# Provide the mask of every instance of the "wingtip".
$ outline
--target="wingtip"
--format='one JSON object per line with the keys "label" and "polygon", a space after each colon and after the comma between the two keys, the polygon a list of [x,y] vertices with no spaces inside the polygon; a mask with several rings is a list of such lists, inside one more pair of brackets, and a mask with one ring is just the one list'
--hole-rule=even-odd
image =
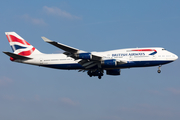
{"label": "wingtip", "polygon": [[47,38],[43,36],[41,38],[46,42],[53,42]]}

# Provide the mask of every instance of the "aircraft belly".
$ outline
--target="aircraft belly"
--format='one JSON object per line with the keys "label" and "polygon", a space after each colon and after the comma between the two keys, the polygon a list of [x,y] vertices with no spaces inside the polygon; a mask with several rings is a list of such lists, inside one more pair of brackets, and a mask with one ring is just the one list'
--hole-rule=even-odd
{"label": "aircraft belly", "polygon": [[162,61],[164,60],[160,61],[155,60],[153,61],[128,61],[128,63],[115,66],[103,66],[103,69],[114,69],[114,68],[118,69],[119,67],[119,69],[124,68],[139,67],[143,67],[154,66],[166,64],[174,61],[165,61],[167,60]]}
{"label": "aircraft belly", "polygon": [[55,64],[41,65],[42,66],[51,68],[60,69],[83,69],[85,68],[81,66],[81,65],[77,63],[73,63],[71,64]]}
{"label": "aircraft belly", "polygon": [[126,64],[123,64],[119,66],[122,67],[140,67],[153,66],[161,65],[166,64],[171,62],[173,61],[164,61],[166,60],[162,61],[153,60],[151,61],[131,61]]}
{"label": "aircraft belly", "polygon": [[[137,67],[141,67],[154,66],[166,64],[171,62],[173,61],[128,61],[128,63],[114,66],[102,66],[103,69],[109,69],[120,68],[118,69],[122,68],[126,68]],[[69,63],[71,64],[67,63],[69,64],[54,64],[40,65],[42,66],[51,68],[60,69],[85,69],[83,66],[77,63]],[[90,68],[92,69],[96,69],[98,67],[92,67],[94,68]]]}

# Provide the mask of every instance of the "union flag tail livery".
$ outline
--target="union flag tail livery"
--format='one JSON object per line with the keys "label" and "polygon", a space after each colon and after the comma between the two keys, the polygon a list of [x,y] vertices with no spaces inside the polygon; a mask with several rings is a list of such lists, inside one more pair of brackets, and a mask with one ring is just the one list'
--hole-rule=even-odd
{"label": "union flag tail livery", "polygon": [[33,54],[41,54],[41,52],[40,52],[25,40],[20,36],[16,33],[14,32],[5,32],[7,38],[12,49],[15,55],[16,54],[23,56],[31,56]]}
{"label": "union flag tail livery", "polygon": [[119,49],[115,50],[108,51],[102,52],[88,52],[84,51],[53,41],[49,40],[48,38],[42,37],[42,39],[46,42],[55,46],[65,51],[63,54],[44,54],[40,52],[30,44],[17,34],[14,32],[5,32],[6,35],[12,49],[14,53],[8,52],[3,52],[7,55],[10,56],[10,60],[14,62],[16,62],[34,65],[52,68],[58,69],[71,70],[87,71],[87,73],[90,77],[94,76],[98,76],[100,80],[103,75],[105,70],[107,75],[120,75],[121,70],[120,69],[128,68],[141,67],[158,66],[158,73],[162,72],[161,71],[160,68],[161,66],[169,63],[174,61],[178,59],[178,56],[172,53],[161,47],[136,48]]}

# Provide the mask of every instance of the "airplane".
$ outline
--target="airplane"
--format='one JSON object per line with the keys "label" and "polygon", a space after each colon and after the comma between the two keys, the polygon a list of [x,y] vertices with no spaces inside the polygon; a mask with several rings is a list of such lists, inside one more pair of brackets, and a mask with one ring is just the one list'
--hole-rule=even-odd
{"label": "airplane", "polygon": [[63,50],[64,50],[64,52],[60,54],[46,54],[42,53],[30,44],[15,32],[5,32],[5,34],[13,51],[13,53],[9,52],[2,52],[9,56],[11,61],[16,62],[46,67],[51,68],[67,70],[79,70],[79,72],[85,72],[85,70],[90,77],[94,76],[98,76],[100,80],[103,75],[105,70],[107,75],[120,75],[121,71],[121,69],[139,67],[143,67],[158,66],[158,73],[161,73],[161,69],[160,69],[162,65],[170,63],[178,59],[178,56],[172,53],[161,47],[136,48],[132,48],[112,50],[103,52],[88,52],[72,47],[50,40],[46,37],[42,37],[43,40],[48,43]]}

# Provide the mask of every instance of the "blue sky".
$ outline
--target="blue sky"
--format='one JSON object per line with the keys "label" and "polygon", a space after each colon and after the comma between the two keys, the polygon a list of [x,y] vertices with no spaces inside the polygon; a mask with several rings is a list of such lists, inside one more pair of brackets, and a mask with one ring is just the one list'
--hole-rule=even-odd
{"label": "blue sky", "polygon": [[[180,116],[180,76],[179,71],[180,59],[174,62],[163,66],[161,75],[157,73],[157,67],[141,68],[122,69],[120,76],[105,76],[100,80],[96,77],[89,78],[86,73],[79,73],[76,71],[68,71],[58,70],[34,66],[10,62],[7,56],[1,53],[0,72],[0,119],[5,120],[50,120],[121,120],[167,120],[171,119],[175,120],[179,120]],[[0,38],[1,42],[0,47],[1,51],[11,51],[10,47],[4,32],[15,31],[40,51],[44,53],[58,53],[63,51],[44,42],[40,37],[43,36],[70,46],[87,51],[103,51],[123,48],[142,47],[163,47],[172,52],[180,56],[180,34],[180,13],[180,1],[176,0],[164,0],[148,1],[140,0],[136,1],[130,0],[115,0],[111,1],[105,0],[65,0],[55,0],[47,1],[41,0],[37,1],[33,0],[29,1],[15,0],[1,1],[0,8]]]}

